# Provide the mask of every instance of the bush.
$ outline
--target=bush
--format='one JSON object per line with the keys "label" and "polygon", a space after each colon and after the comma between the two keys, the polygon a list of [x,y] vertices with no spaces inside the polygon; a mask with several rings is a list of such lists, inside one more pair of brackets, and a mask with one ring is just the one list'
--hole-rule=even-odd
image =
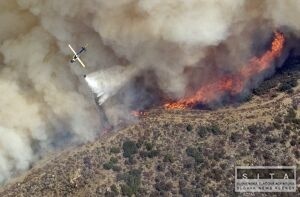
{"label": "bush", "polygon": [[125,141],[123,144],[123,156],[128,158],[132,156],[132,155],[137,153],[138,149],[135,142],[128,140],[129,141]]}
{"label": "bush", "polygon": [[119,193],[118,188],[117,189],[116,185],[113,184],[111,187],[111,191],[115,193]]}
{"label": "bush", "polygon": [[120,153],[120,148],[116,147],[113,147],[110,149],[110,153],[112,153],[116,154]]}
{"label": "bush", "polygon": [[186,128],[186,130],[190,132],[191,130],[192,132],[192,128],[193,129],[191,125],[188,125]]}
{"label": "bush", "polygon": [[202,152],[200,148],[198,148],[188,147],[186,150],[187,155],[194,158],[194,159],[196,163],[196,164],[200,164],[203,163],[204,160]]}
{"label": "bush", "polygon": [[280,84],[278,88],[278,91],[283,92],[285,92],[291,89],[292,89],[292,87],[289,83],[285,82],[284,82]]}
{"label": "bush", "polygon": [[111,156],[110,161],[112,164],[116,164],[118,161],[118,159],[114,157],[112,157]]}
{"label": "bush", "polygon": [[293,108],[289,108],[291,109],[288,109],[287,114],[285,117],[285,123],[295,122],[294,121],[294,120],[296,117],[296,113],[294,109]]}
{"label": "bush", "polygon": [[105,163],[103,164],[103,168],[106,170],[109,170],[113,168],[113,164],[110,162]]}
{"label": "bush", "polygon": [[146,142],[145,145],[146,149],[149,151],[153,149],[153,144],[149,142]]}
{"label": "bush", "polygon": [[159,155],[159,151],[157,150],[153,150],[149,152],[148,153],[148,157],[151,158],[155,157]]}
{"label": "bush", "polygon": [[263,82],[262,83],[260,86],[253,90],[253,93],[258,96],[268,93],[270,89],[274,88],[275,87],[277,83],[276,84],[275,80],[267,80]]}
{"label": "bush", "polygon": [[168,162],[173,163],[174,161],[174,159],[172,155],[170,154],[166,154],[168,155],[165,155],[163,160],[164,162]]}
{"label": "bush", "polygon": [[108,191],[105,192],[105,197],[115,197],[119,195],[119,192],[117,187],[115,187],[117,186],[113,184],[110,188],[111,188],[111,191],[110,192]]}
{"label": "bush", "polygon": [[278,114],[274,119],[274,121],[280,124],[281,122],[282,124],[282,119]]}
{"label": "bush", "polygon": [[217,124],[213,123],[213,124],[206,126],[200,126],[198,129],[198,135],[202,138],[204,138],[207,134],[208,133],[210,132],[214,134],[215,135],[219,135],[221,132],[221,130]]}
{"label": "bush", "polygon": [[207,128],[204,126],[200,126],[198,129],[198,135],[202,138],[206,137],[207,133],[208,133]]}
{"label": "bush", "polygon": [[273,124],[274,128],[279,129],[281,128],[281,124],[277,123],[278,122],[273,122]]}
{"label": "bush", "polygon": [[298,84],[297,80],[298,79],[294,78],[292,79],[291,79],[287,81],[283,82],[279,85],[278,90],[282,92],[288,92],[288,93],[292,91],[292,88],[297,86]]}
{"label": "bush", "polygon": [[232,133],[230,137],[230,140],[234,142],[237,142],[241,136],[236,132],[234,133]]}
{"label": "bush", "polygon": [[266,136],[265,141],[267,144],[276,143],[277,141],[278,140],[274,137],[268,136]]}
{"label": "bush", "polygon": [[136,164],[136,160],[131,156],[128,158],[127,164],[132,165]]}
{"label": "bush", "polygon": [[214,135],[218,135],[222,132],[221,131],[218,125],[216,124],[211,124],[210,129],[210,130]]}
{"label": "bush", "polygon": [[260,131],[260,127],[258,125],[254,124],[248,126],[248,131],[252,134],[254,134]]}
{"label": "bush", "polygon": [[300,125],[300,119],[294,119],[291,121],[295,124]]}
{"label": "bush", "polygon": [[106,170],[114,169],[112,170],[116,171],[116,169],[117,169],[115,165],[118,161],[117,158],[113,157],[111,157],[109,162],[103,164],[103,168]]}
{"label": "bush", "polygon": [[123,195],[127,196],[131,196],[136,195],[140,187],[141,179],[141,171],[135,169],[130,171],[126,173],[124,173],[121,177],[121,178],[125,183],[125,185],[121,185],[122,193]]}
{"label": "bush", "polygon": [[166,183],[161,181],[161,182],[156,183],[154,186],[156,190],[162,192],[166,191],[170,191],[172,187],[172,183],[168,182],[170,183]]}
{"label": "bush", "polygon": [[187,155],[193,157],[194,157],[195,154],[197,150],[195,149],[197,148],[190,147],[189,146],[186,150]]}
{"label": "bush", "polygon": [[144,140],[143,139],[139,139],[137,143],[136,144],[136,145],[138,149],[141,148],[144,142]]}
{"label": "bush", "polygon": [[297,144],[296,140],[292,139],[290,142],[291,147],[292,146],[295,146]]}
{"label": "bush", "polygon": [[139,154],[142,158],[144,158],[148,157],[148,152],[146,151],[140,151]]}
{"label": "bush", "polygon": [[122,170],[122,168],[120,166],[114,165],[112,168],[113,171],[118,172]]}

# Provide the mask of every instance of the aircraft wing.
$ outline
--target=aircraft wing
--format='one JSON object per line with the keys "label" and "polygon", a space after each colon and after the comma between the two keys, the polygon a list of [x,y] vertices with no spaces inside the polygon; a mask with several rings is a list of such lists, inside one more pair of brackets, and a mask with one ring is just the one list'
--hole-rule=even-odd
{"label": "aircraft wing", "polygon": [[70,44],[68,45],[72,52],[76,55],[76,52],[75,51]]}
{"label": "aircraft wing", "polygon": [[81,65],[85,68],[86,67],[84,63],[83,63],[79,57],[75,60],[78,60]]}

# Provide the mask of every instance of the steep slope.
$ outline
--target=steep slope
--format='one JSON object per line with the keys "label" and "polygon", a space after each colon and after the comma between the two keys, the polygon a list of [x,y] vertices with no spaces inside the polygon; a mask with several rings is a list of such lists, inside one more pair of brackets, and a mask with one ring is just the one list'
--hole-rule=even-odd
{"label": "steep slope", "polygon": [[[300,174],[300,108],[300,86],[295,87],[299,76],[298,70],[291,71],[287,69],[264,83],[253,92],[258,96],[254,96],[246,102],[239,105],[225,107],[215,110],[171,110],[155,109],[151,110],[144,116],[140,117],[140,121],[136,124],[124,129],[100,138],[92,143],[86,144],[74,149],[70,149],[49,160],[39,162],[25,175],[14,180],[0,189],[0,196],[118,196],[123,195],[130,196],[134,195],[139,196],[236,196],[234,189],[234,166],[239,165],[297,165],[297,174]],[[295,196],[296,194],[282,194],[282,196]]]}

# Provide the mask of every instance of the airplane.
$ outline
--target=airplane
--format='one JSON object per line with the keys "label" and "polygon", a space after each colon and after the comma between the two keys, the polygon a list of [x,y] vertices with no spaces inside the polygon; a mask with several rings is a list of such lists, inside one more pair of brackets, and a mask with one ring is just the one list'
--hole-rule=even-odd
{"label": "airplane", "polygon": [[87,50],[87,46],[89,45],[87,45],[83,47],[82,46],[79,52],[77,52],[75,51],[70,44],[68,46],[74,54],[73,58],[69,61],[72,63],[73,63],[77,61],[85,68],[86,67],[85,65],[80,58],[81,53],[85,52]]}

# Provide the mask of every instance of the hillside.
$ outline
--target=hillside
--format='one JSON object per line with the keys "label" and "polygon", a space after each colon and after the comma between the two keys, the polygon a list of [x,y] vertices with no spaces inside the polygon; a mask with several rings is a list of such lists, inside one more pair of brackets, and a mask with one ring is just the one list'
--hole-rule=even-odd
{"label": "hillside", "polygon": [[[47,162],[42,161],[35,165],[25,176],[16,179],[0,189],[0,196],[118,196],[122,195],[151,196],[238,196],[234,191],[234,166],[239,165],[297,165],[297,173],[299,178],[300,170],[300,87],[296,86],[299,75],[299,70],[291,70],[287,67],[276,75],[262,84],[246,102],[213,110],[164,110],[159,108],[148,111],[146,115],[141,117],[138,123],[116,132],[102,137],[94,142],[83,145],[73,150],[65,151]],[[283,194],[280,196],[295,196],[296,194]],[[298,186],[298,195],[300,190]],[[291,69],[299,68],[298,66]]]}

